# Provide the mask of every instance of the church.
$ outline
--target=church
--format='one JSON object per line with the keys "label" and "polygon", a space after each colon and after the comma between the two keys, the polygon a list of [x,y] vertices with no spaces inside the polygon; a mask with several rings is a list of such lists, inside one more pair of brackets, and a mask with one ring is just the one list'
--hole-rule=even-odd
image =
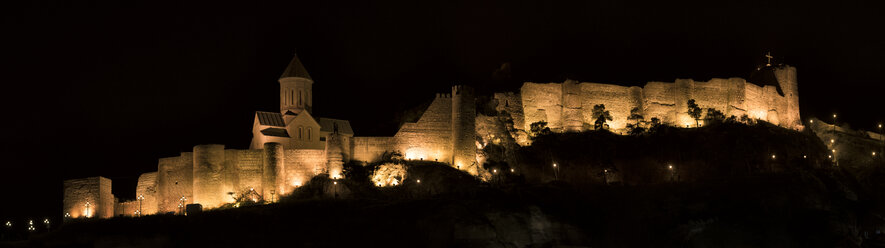
{"label": "church", "polygon": [[138,179],[135,200],[121,201],[112,195],[110,178],[98,177],[65,180],[64,185],[64,214],[66,218],[109,218],[113,216],[136,216],[163,213],[179,213],[188,204],[200,204],[205,209],[212,209],[235,201],[232,195],[252,190],[265,199],[277,198],[291,192],[315,176],[322,175],[334,179],[343,179],[343,164],[350,161],[372,162],[379,160],[384,152],[397,151],[405,153],[407,158],[433,160],[447,163],[476,175],[483,172],[475,158],[476,150],[474,132],[474,98],[471,89],[458,86],[453,87],[452,94],[439,94],[423,116],[416,123],[405,123],[397,134],[391,137],[356,137],[348,120],[314,117],[312,110],[312,87],[314,82],[296,54],[279,78],[280,111],[255,111],[252,131],[253,137],[248,149],[227,149],[221,144],[195,145],[192,151],[183,152],[178,156],[158,159],[157,171],[144,173]]}

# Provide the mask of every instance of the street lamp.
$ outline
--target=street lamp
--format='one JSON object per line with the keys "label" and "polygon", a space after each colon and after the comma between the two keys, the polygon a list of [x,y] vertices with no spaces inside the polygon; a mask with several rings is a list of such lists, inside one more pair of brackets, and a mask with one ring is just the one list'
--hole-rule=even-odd
{"label": "street lamp", "polygon": [[47,217],[45,220],[44,218],[44,223],[46,226],[47,231],[49,228],[50,230],[50,221]]}
{"label": "street lamp", "polygon": [[35,231],[35,227],[34,226],[33,220],[29,220],[28,229],[30,231]]}
{"label": "street lamp", "polygon": [[558,168],[556,163],[553,163],[553,167],[555,179],[558,180]]}
{"label": "street lamp", "polygon": [[833,114],[833,132],[834,136],[836,132],[836,127],[837,115],[835,114]]}
{"label": "street lamp", "polygon": [[137,198],[139,202],[139,209],[136,216],[141,217],[142,209],[142,205],[144,198],[144,196],[143,195],[139,195]]}
{"label": "street lamp", "polygon": [[91,217],[89,209],[90,205],[89,201],[87,200],[85,204],[85,214],[84,214],[86,218],[87,218]]}

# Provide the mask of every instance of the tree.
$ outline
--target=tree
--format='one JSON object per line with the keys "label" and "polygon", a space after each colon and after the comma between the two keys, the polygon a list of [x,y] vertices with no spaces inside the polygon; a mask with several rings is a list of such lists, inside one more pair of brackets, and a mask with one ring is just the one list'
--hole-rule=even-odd
{"label": "tree", "polygon": [[687,103],[688,107],[688,115],[692,117],[692,118],[696,120],[696,126],[699,127],[699,121],[702,113],[702,109],[696,104],[694,99],[690,99]]}
{"label": "tree", "polygon": [[595,123],[594,128],[597,130],[601,129],[599,128],[604,128],[606,121],[611,121],[612,119],[610,112],[605,110],[605,108],[604,104],[599,104],[594,106],[592,111],[592,115],[595,120],[594,125]]}
{"label": "tree", "polygon": [[721,122],[725,120],[725,115],[720,111],[713,108],[707,108],[706,115],[705,119],[709,121],[710,122]]}
{"label": "tree", "polygon": [[543,121],[540,121],[530,124],[530,130],[531,138],[533,139],[540,136],[550,134],[551,132],[549,128],[547,126],[547,122]]}
{"label": "tree", "polygon": [[644,117],[640,113],[639,107],[635,107],[631,111],[630,115],[627,119],[629,123],[626,126],[630,135],[637,135],[641,134],[645,132]]}

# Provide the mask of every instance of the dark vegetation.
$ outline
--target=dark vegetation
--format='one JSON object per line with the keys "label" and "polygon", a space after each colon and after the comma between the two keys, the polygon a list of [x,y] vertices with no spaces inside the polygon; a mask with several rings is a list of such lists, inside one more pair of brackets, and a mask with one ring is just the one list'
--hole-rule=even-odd
{"label": "dark vegetation", "polygon": [[[444,164],[424,161],[405,161],[396,153],[387,154],[384,162],[363,165],[352,163],[346,165],[346,179],[334,181],[321,174],[275,204],[224,209],[188,216],[150,216],[142,218],[122,218],[67,224],[54,232],[34,236],[28,241],[9,244],[24,246],[125,246],[262,247],[282,245],[294,247],[528,247],[570,246],[614,247],[880,247],[882,237],[875,234],[877,228],[883,226],[882,215],[885,205],[885,166],[879,164],[864,167],[834,166],[827,162],[825,147],[813,133],[787,130],[764,123],[748,125],[726,120],[694,129],[658,126],[636,135],[615,135],[605,130],[557,134],[543,131],[546,127],[540,124],[533,145],[487,163],[485,168],[498,170],[489,182],[484,182]],[[384,163],[406,163],[407,174],[400,186],[379,188],[372,185],[368,175]],[[551,165],[555,161],[559,165],[555,175]],[[489,145],[485,149],[500,149],[504,147]]]}

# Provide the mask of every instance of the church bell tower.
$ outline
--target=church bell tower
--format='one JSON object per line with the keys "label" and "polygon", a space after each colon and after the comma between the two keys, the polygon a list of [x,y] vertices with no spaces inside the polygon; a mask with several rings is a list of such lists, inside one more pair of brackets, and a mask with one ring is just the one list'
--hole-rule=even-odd
{"label": "church bell tower", "polygon": [[280,87],[280,110],[284,115],[290,112],[298,115],[302,111],[312,112],[312,87],[313,81],[296,54],[291,61],[279,79]]}

